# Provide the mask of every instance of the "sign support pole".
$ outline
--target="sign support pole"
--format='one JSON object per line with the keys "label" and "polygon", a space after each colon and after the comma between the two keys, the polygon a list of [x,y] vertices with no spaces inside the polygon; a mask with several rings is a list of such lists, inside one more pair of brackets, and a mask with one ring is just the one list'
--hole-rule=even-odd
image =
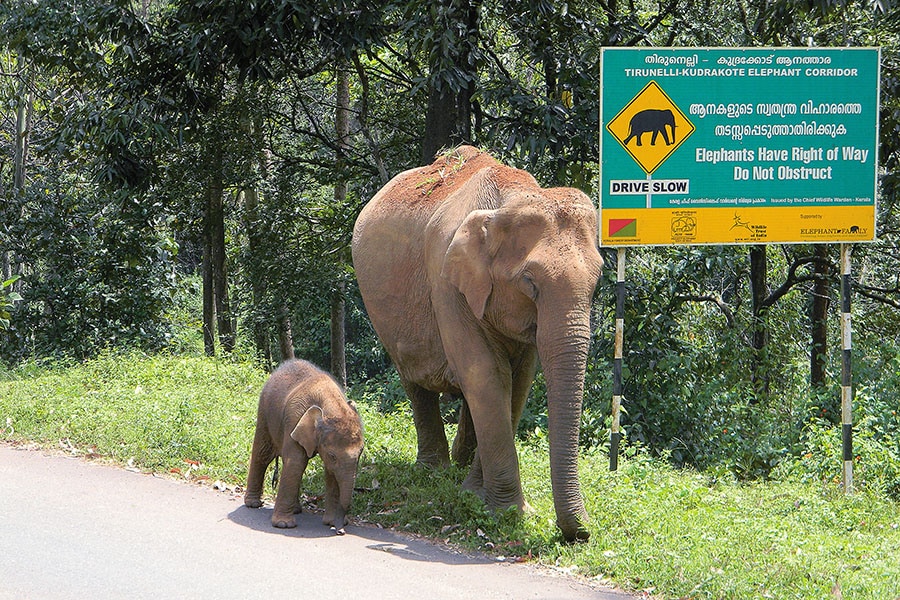
{"label": "sign support pole", "polygon": [[852,408],[853,388],[852,390],[851,336],[851,244],[841,243],[841,327],[842,349],[842,384],[841,389],[842,411],[842,445],[843,467],[842,480],[844,493],[850,494],[853,490]]}
{"label": "sign support pole", "polygon": [[619,447],[621,437],[620,424],[621,403],[623,392],[622,372],[623,360],[624,332],[625,271],[625,260],[626,252],[624,247],[618,247],[617,252],[617,274],[615,320],[615,344],[613,368],[613,393],[611,414],[612,418],[609,459],[610,471],[617,471]]}

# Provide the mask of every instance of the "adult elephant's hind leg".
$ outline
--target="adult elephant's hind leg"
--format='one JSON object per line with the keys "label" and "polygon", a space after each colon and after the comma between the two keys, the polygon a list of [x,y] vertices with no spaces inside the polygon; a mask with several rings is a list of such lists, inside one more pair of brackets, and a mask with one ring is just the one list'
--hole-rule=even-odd
{"label": "adult elephant's hind leg", "polygon": [[474,493],[483,499],[485,496],[483,471],[480,458],[477,447],[476,447],[468,474],[462,484],[463,489]]}
{"label": "adult elephant's hind leg", "polygon": [[472,464],[476,450],[477,442],[473,423],[470,411],[464,397],[460,396],[461,404],[459,414],[457,433],[451,449],[451,457],[453,462],[459,466],[467,466]]}
{"label": "adult elephant's hind leg", "polygon": [[402,381],[405,390],[410,399],[417,436],[417,463],[435,467],[448,467],[450,463],[448,442],[440,412],[439,399],[439,394],[425,389],[418,385],[407,381]]}

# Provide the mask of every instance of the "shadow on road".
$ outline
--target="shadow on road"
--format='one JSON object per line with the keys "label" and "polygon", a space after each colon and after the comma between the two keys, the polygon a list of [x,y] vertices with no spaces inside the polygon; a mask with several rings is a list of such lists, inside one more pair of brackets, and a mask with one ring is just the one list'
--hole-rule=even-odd
{"label": "shadow on road", "polygon": [[[364,545],[367,549],[386,553],[392,556],[409,560],[458,565],[489,564],[495,562],[488,557],[466,554],[446,548],[427,540],[406,537],[399,533],[371,526],[353,524],[346,527],[346,538],[351,536],[372,542]],[[279,529],[270,525],[273,510],[271,506],[254,509],[241,505],[228,514],[228,519],[236,524],[258,532],[292,538],[312,539],[339,538],[330,527],[323,525],[320,514],[306,512],[296,515],[298,526],[292,529]]]}
{"label": "shadow on road", "polygon": [[285,529],[275,528],[271,523],[273,508],[269,506],[253,509],[241,505],[228,515],[228,519],[237,524],[259,532],[287,537],[304,538],[323,538],[332,537],[336,535],[332,529],[322,524],[321,516],[306,512],[295,515],[298,524],[297,528]]}

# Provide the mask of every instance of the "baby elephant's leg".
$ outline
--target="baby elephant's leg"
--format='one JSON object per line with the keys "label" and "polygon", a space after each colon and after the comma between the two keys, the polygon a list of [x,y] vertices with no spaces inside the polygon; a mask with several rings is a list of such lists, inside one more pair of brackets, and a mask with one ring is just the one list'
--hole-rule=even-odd
{"label": "baby elephant's leg", "polygon": [[271,440],[268,434],[263,427],[258,425],[253,443],[247,486],[244,498],[245,505],[251,508],[261,508],[265,473],[269,465],[275,457],[276,453]]}
{"label": "baby elephant's leg", "polygon": [[280,528],[291,528],[296,527],[295,514],[300,512],[299,493],[302,479],[308,460],[305,453],[301,452],[286,452],[283,458],[283,471],[278,486],[272,520],[273,526]]}

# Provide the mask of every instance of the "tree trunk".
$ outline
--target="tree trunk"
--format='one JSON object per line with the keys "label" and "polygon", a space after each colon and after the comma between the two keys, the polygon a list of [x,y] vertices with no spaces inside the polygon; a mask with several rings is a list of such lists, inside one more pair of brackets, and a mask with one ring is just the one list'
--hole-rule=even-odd
{"label": "tree trunk", "polygon": [[[456,22],[438,22],[433,25],[437,29],[457,31],[463,30],[463,39],[457,40],[457,46],[462,49],[453,59],[452,68],[441,63],[441,55],[438,51],[431,54],[437,58],[430,66],[431,74],[421,157],[422,164],[430,164],[440,149],[472,141],[471,121],[472,117],[472,99],[475,89],[475,67],[471,58],[471,49],[476,43],[481,1],[477,0],[469,1],[460,11],[453,8],[454,0],[439,0],[444,6],[446,11]],[[457,92],[445,81],[441,81],[439,73],[451,70],[456,73],[464,73],[464,81]]]}
{"label": "tree trunk", "polygon": [[282,305],[280,309],[280,314],[278,322],[278,336],[281,361],[289,360],[294,358],[294,349],[292,335],[292,330],[290,312],[286,305]]}
{"label": "tree trunk", "polygon": [[345,286],[342,280],[338,285],[337,289],[332,292],[331,305],[331,373],[343,387],[347,386],[347,377],[345,343]]}
{"label": "tree trunk", "polygon": [[203,286],[204,345],[206,354],[212,357],[215,353],[215,333],[218,332],[219,342],[224,352],[232,352],[235,342],[227,290],[224,211],[224,185],[222,175],[222,150],[215,150],[213,154],[207,181],[204,223]]}
{"label": "tree trunk", "polygon": [[[16,130],[14,154],[14,176],[13,187],[16,194],[22,193],[25,185],[25,171],[28,147],[29,119],[31,112],[29,107],[33,100],[33,95],[26,92],[25,78],[23,74],[22,84],[17,98],[16,119]],[[19,63],[21,69],[24,65],[20,58]]]}
{"label": "tree trunk", "polygon": [[765,245],[752,245],[750,249],[750,282],[752,301],[752,338],[751,342],[752,352],[751,379],[752,386],[757,395],[756,400],[761,399],[768,391],[768,377],[765,371],[765,353],[768,340],[767,307],[765,302],[768,294],[767,283],[767,258]]}
{"label": "tree trunk", "polygon": [[[247,249],[250,267],[248,276],[250,280],[251,292],[254,305],[258,307],[262,305],[266,287],[264,271],[261,267],[260,252],[261,242],[260,219],[258,211],[259,199],[259,194],[255,186],[251,185],[243,191],[244,209],[244,226],[248,236]],[[268,331],[265,320],[258,318],[253,321],[253,336],[257,359],[268,368],[271,364],[271,354]]]}
{"label": "tree trunk", "polygon": [[207,191],[208,195],[207,216],[209,223],[209,228],[211,267],[213,282],[213,294],[215,305],[216,325],[220,344],[224,352],[229,353],[234,349],[235,339],[228,293],[226,263],[224,208],[224,189],[221,171],[221,155],[218,154],[214,169],[209,182]]}
{"label": "tree trunk", "polygon": [[830,302],[830,283],[827,264],[828,254],[828,246],[824,244],[817,244],[814,249],[815,257],[818,259],[814,267],[816,278],[814,283],[810,310],[811,332],[810,359],[810,379],[811,387],[816,390],[825,388],[827,381],[827,314]]}
{"label": "tree trunk", "polygon": [[204,224],[202,270],[203,319],[203,335],[205,356],[215,356],[215,305],[214,282],[212,262],[212,243],[209,220],[207,217]]}
{"label": "tree trunk", "polygon": [[[11,207],[6,207],[12,214],[7,215],[11,223],[21,220],[26,177],[26,167],[28,158],[29,140],[34,104],[34,93],[28,91],[28,71],[24,58],[18,56],[17,65],[21,80],[16,99],[13,192],[12,197],[14,201]],[[20,259],[16,257],[12,250],[5,250],[0,255],[1,281],[5,281],[21,273]],[[9,291],[20,292],[22,283],[18,281],[13,283]]]}
{"label": "tree trunk", "polygon": [[[345,205],[347,196],[346,153],[350,148],[350,96],[349,65],[342,59],[337,68],[336,112],[335,117],[338,151],[336,159],[336,167],[338,174],[334,188],[335,206]],[[331,373],[343,387],[347,385],[347,375],[345,345],[345,300],[346,286],[343,280],[338,280],[331,295],[331,322],[330,335]]]}
{"label": "tree trunk", "polygon": [[[256,168],[258,175],[258,181],[253,182],[243,191],[244,209],[244,226],[247,233],[249,261],[248,277],[250,281],[252,298],[255,307],[263,307],[267,284],[266,271],[262,254],[263,250],[264,234],[259,208],[260,197],[259,188],[266,182],[268,174],[268,157],[264,145],[261,113],[257,112],[251,119],[248,115],[245,121],[245,125],[257,151],[256,156]],[[253,336],[257,359],[268,369],[272,364],[272,355],[269,332],[277,329],[269,319],[259,316],[253,320]]]}

